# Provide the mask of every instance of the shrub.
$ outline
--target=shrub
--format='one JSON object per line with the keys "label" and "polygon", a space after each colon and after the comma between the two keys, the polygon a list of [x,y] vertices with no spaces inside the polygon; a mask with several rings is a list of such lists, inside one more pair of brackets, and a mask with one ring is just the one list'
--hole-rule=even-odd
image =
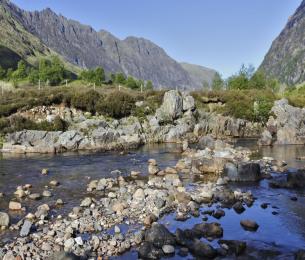
{"label": "shrub", "polygon": [[251,90],[234,90],[222,91],[200,92],[196,92],[192,93],[199,107],[203,107],[204,97],[212,98],[216,98],[225,104],[224,106],[218,109],[218,112],[225,115],[248,120],[252,121],[265,122],[268,120],[269,114],[274,102],[277,98],[275,94],[270,90],[263,90],[259,91],[249,89]]}
{"label": "shrub", "polygon": [[99,102],[97,104],[96,109],[99,113],[108,115],[109,116],[118,119],[129,116],[134,108],[135,108],[135,98],[129,94],[122,91],[114,91],[113,93],[109,95],[105,98],[100,98]]}
{"label": "shrub", "polygon": [[39,122],[37,123],[29,119],[25,118],[21,116],[13,116],[9,118],[0,118],[0,133],[6,134],[12,132],[21,131],[25,129],[30,130],[52,131],[66,131],[68,128],[68,123],[60,118],[61,117],[56,117],[54,121],[52,122],[45,121]]}
{"label": "shrub", "polygon": [[91,90],[84,93],[82,92],[77,93],[72,97],[71,101],[71,105],[76,108],[81,110],[86,111],[93,113],[97,112],[96,111],[96,105],[100,98],[100,94],[97,92],[93,90]]}

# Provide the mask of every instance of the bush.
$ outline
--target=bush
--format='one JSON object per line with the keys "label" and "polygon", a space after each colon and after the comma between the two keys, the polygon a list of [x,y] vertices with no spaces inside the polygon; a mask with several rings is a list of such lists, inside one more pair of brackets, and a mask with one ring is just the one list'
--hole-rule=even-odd
{"label": "bush", "polygon": [[122,91],[116,91],[109,95],[105,98],[100,98],[99,102],[97,104],[96,109],[99,113],[108,115],[109,116],[118,119],[129,116],[134,108],[135,108],[135,98],[129,94]]}
{"label": "bush", "polygon": [[28,130],[52,131],[66,131],[68,128],[68,123],[60,118],[61,117],[56,117],[54,121],[54,122],[43,121],[38,123],[34,122],[33,121],[28,119],[21,116],[13,116],[9,118],[0,118],[0,133],[6,134],[12,132],[21,131],[25,129]]}
{"label": "bush", "polygon": [[236,90],[220,91],[200,92],[196,92],[192,93],[199,107],[203,107],[205,97],[210,98],[215,98],[221,102],[223,102],[225,105],[219,108],[218,112],[225,115],[248,120],[253,121],[261,122],[265,122],[268,120],[270,111],[274,103],[277,98],[275,94],[270,90],[263,90],[259,91],[249,89],[251,90]]}
{"label": "bush", "polygon": [[300,86],[302,87],[296,88],[297,87],[291,88],[283,95],[288,99],[288,100],[291,105],[297,107],[304,108],[305,106],[305,86]]}
{"label": "bush", "polygon": [[81,92],[74,95],[71,100],[71,105],[76,108],[81,110],[86,111],[93,113],[97,112],[96,111],[96,105],[100,98],[100,94],[97,92],[93,90],[91,90],[84,93]]}

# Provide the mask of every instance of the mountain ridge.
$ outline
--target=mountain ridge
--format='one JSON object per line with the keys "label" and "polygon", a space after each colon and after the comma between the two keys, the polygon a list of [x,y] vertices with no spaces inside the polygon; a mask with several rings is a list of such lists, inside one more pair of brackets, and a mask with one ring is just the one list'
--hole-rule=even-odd
{"label": "mountain ridge", "polygon": [[101,66],[109,73],[114,73],[121,72],[146,81],[151,79],[156,87],[167,87],[184,89],[195,88],[195,89],[202,88],[202,83],[199,82],[204,75],[198,78],[191,74],[179,63],[173,59],[160,47],[151,41],[141,37],[129,36],[122,40],[105,30],[96,31],[89,25],[84,25],[79,22],[57,14],[51,8],[46,8],[41,11],[26,11],[18,7],[12,2],[5,0],[0,0],[0,5],[4,7],[12,16],[15,20],[25,28],[26,33],[30,33],[35,39],[39,39],[44,47],[57,53],[70,63],[84,69],[93,68]]}
{"label": "mountain ridge", "polygon": [[262,63],[259,69],[265,71],[268,76],[275,77],[281,82],[290,85],[299,84],[305,81],[305,18],[305,0],[303,0],[292,16],[288,20],[284,28],[279,35],[273,42]]}

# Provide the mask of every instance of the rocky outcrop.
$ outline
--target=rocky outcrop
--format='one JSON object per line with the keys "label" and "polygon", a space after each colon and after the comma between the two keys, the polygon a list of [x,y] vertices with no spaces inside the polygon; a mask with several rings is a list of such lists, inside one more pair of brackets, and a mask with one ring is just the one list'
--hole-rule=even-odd
{"label": "rocky outcrop", "polygon": [[256,137],[260,136],[262,129],[262,125],[259,123],[253,123],[243,119],[237,119],[220,115],[219,114],[200,111],[199,116],[198,123],[194,126],[194,132],[195,136],[201,136],[211,134],[216,137]]}
{"label": "rocky outcrop", "polygon": [[[37,107],[27,111],[18,112],[17,114],[37,122],[42,121],[46,121],[53,122],[57,116],[69,123],[69,130],[65,132],[52,132],[25,130],[20,132],[9,134],[5,138],[2,149],[3,152],[22,153],[57,153],[66,151],[87,150],[113,150],[117,149],[121,150],[135,148],[142,144],[149,143],[181,143],[184,141],[194,142],[199,140],[203,136],[210,134],[214,137],[235,137],[256,136],[260,130],[260,125],[245,121],[199,111],[196,108],[194,98],[190,95],[173,90],[165,92],[163,103],[153,116],[148,116],[145,120],[140,122],[138,118],[132,116],[118,120],[108,120],[100,115],[93,115],[71,108],[58,106],[44,107]],[[219,148],[223,145],[220,141],[216,141],[214,145]]]}
{"label": "rocky outcrop", "polygon": [[124,120],[121,121],[116,128],[103,120],[92,120],[88,119],[74,126],[76,130],[72,130],[64,132],[52,132],[27,130],[7,135],[4,143],[2,149],[3,152],[23,153],[58,153],[67,151],[88,150],[101,150],[105,151],[110,150],[120,150],[136,148],[140,145],[144,143],[144,137],[142,136],[141,129],[137,128],[140,123],[129,124],[128,127],[124,127]]}
{"label": "rocky outcrop", "polygon": [[305,144],[305,109],[294,107],[290,105],[287,99],[281,99],[283,100],[276,101],[271,111],[272,116],[268,120],[266,128],[261,137],[258,143],[261,145],[269,145],[273,144],[286,145],[301,145]]}

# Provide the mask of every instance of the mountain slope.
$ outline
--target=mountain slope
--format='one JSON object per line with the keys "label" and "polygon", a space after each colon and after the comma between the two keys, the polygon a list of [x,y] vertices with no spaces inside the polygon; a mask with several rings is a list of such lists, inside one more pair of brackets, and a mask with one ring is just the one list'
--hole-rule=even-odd
{"label": "mountain slope", "polygon": [[[32,38],[29,50],[33,56],[48,51],[53,51],[57,53],[70,63],[82,68],[93,68],[101,66],[108,72],[112,73],[121,72],[143,80],[152,80],[155,86],[162,87],[177,87],[181,89],[192,88],[198,86],[198,80],[186,70],[177,62],[166,54],[164,50],[152,42],[143,38],[129,37],[123,40],[117,38],[107,31],[96,31],[91,27],[69,19],[55,13],[49,8],[41,11],[29,12],[21,9],[7,0],[0,0],[0,5],[11,17],[13,23],[17,23],[22,29],[22,33]],[[17,52],[18,46],[10,46],[0,41],[0,43],[14,51],[23,57],[25,53]],[[20,30],[14,30],[14,27],[9,30],[3,32],[3,36],[10,35],[8,31],[13,31],[16,35],[20,35]],[[11,39],[14,43],[16,37],[9,36],[5,38]]]}
{"label": "mountain slope", "polygon": [[28,32],[25,29],[14,17],[12,13],[7,8],[7,1],[3,0],[0,0],[0,58],[0,65],[4,67],[15,67],[17,62],[22,58],[29,60],[36,55],[41,55],[49,53],[49,51],[47,47],[43,45],[39,39]]}
{"label": "mountain slope", "polygon": [[188,63],[180,63],[183,68],[188,72],[196,89],[203,88],[203,86],[207,84],[209,86],[211,86],[213,80],[216,73],[216,71],[202,66],[190,64]]}
{"label": "mountain slope", "polygon": [[275,39],[260,68],[264,70],[268,75],[275,77],[284,83],[290,85],[298,83],[301,83],[305,81],[305,0],[304,0],[296,11],[292,17],[290,17],[288,23],[278,37]]}

